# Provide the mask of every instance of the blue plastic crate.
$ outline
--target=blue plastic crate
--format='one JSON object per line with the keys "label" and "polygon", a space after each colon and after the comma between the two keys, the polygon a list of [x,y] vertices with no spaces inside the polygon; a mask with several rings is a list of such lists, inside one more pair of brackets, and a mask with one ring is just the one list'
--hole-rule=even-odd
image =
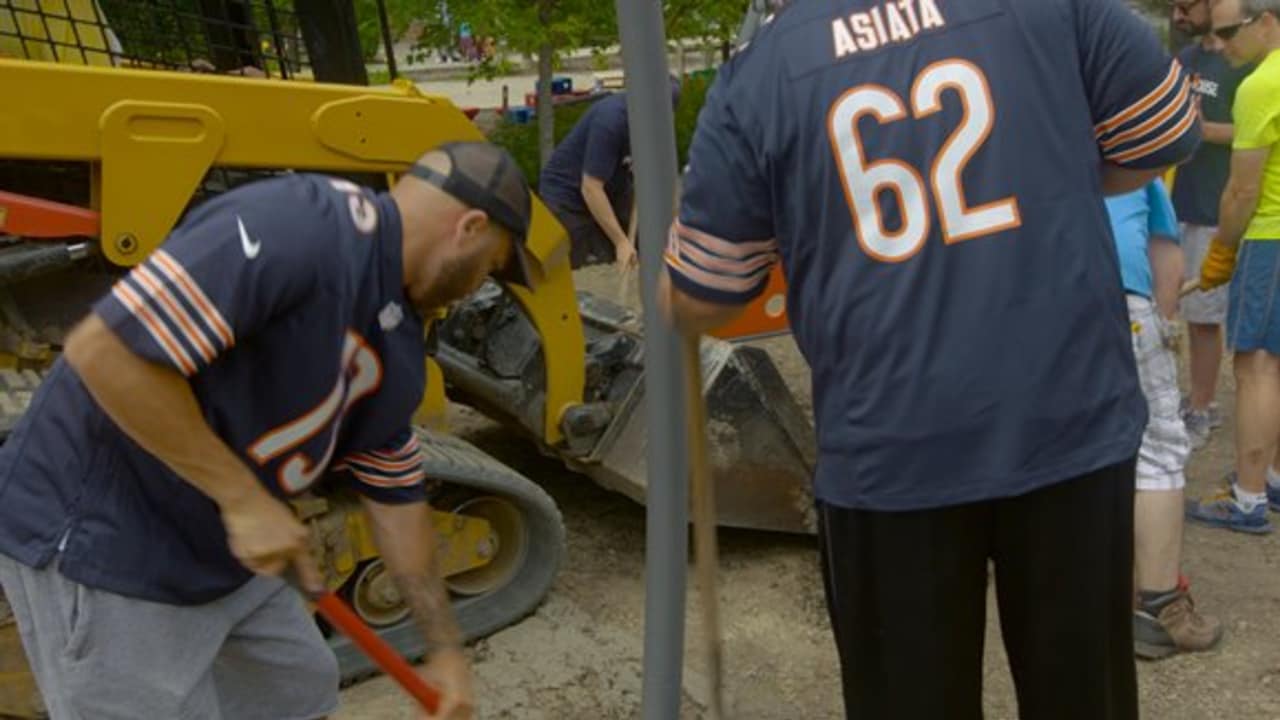
{"label": "blue plastic crate", "polygon": [[[551,91],[553,95],[569,94],[573,92],[573,83],[571,77],[563,76],[558,77],[554,77],[551,82]],[[540,83],[535,83],[535,90],[540,87]]]}
{"label": "blue plastic crate", "polygon": [[505,117],[508,121],[519,124],[526,124],[532,121],[535,117],[535,109],[527,106],[515,106],[507,109]]}

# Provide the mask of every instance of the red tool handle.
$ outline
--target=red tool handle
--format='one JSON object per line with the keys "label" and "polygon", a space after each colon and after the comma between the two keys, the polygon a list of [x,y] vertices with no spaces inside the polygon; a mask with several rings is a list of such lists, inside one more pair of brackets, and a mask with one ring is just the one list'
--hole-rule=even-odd
{"label": "red tool handle", "polygon": [[436,713],[439,705],[439,692],[425,681],[402,656],[366,624],[333,592],[327,592],[315,600],[316,608],[326,620],[339,629],[366,653],[383,671],[389,675],[407,692],[417,700],[428,713]]}

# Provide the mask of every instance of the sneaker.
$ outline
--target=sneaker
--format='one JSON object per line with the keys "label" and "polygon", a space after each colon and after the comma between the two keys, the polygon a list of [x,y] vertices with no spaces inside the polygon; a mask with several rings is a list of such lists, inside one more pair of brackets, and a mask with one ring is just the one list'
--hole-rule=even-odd
{"label": "sneaker", "polygon": [[[1274,512],[1280,513],[1280,487],[1272,486],[1268,480],[1266,487],[1266,493],[1270,510]],[[1228,487],[1234,487],[1236,480],[1236,472],[1232,471],[1225,476],[1224,481]]]}
{"label": "sneaker", "polygon": [[1189,592],[1179,589],[1175,598],[1154,615],[1142,608],[1135,611],[1133,622],[1135,652],[1138,657],[1148,660],[1162,659],[1180,652],[1195,652],[1213,649],[1219,644],[1224,633],[1224,629],[1220,621],[1215,618],[1198,613]]}
{"label": "sneaker", "polygon": [[1267,534],[1272,532],[1273,528],[1267,516],[1267,508],[1265,504],[1256,506],[1252,512],[1245,513],[1236,502],[1232,489],[1230,485],[1216,494],[1199,501],[1191,499],[1186,500],[1185,513],[1187,519],[1212,527],[1221,528],[1252,534]]}

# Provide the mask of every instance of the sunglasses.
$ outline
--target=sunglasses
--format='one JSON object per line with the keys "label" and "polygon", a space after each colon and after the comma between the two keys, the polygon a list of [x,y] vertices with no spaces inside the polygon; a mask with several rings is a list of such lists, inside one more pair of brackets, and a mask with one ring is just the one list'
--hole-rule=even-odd
{"label": "sunglasses", "polygon": [[1260,16],[1253,16],[1242,20],[1234,24],[1213,29],[1211,33],[1221,40],[1228,41],[1235,37],[1239,30],[1255,21]]}

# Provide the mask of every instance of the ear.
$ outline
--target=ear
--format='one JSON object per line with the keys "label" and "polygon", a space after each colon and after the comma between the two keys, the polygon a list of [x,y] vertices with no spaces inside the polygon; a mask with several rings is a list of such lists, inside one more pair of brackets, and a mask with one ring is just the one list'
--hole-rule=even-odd
{"label": "ear", "polygon": [[472,238],[477,237],[482,234],[488,229],[489,221],[487,214],[483,211],[478,209],[468,209],[462,216],[459,221],[460,235],[467,238]]}

